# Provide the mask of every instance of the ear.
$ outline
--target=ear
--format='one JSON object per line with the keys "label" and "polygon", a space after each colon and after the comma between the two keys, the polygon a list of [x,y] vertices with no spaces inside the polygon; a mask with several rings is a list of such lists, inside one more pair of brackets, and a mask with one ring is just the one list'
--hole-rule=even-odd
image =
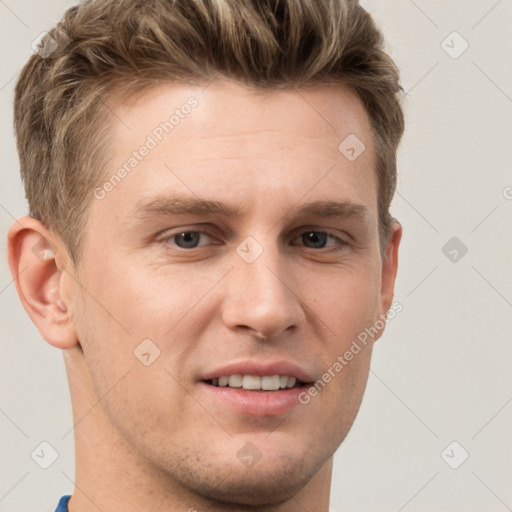
{"label": "ear", "polygon": [[392,304],[394,293],[394,289],[398,266],[398,250],[402,235],[402,226],[398,221],[394,220],[391,225],[386,247],[385,252],[385,259],[382,263],[382,277],[380,299],[380,309],[379,313],[385,317]]}
{"label": "ear", "polygon": [[64,290],[64,283],[70,279],[62,279],[66,266],[70,267],[72,263],[63,243],[38,220],[28,216],[21,218],[12,225],[8,234],[8,254],[10,270],[15,282],[16,288],[23,306],[43,337],[50,344],[63,350],[78,345],[78,341],[73,322],[70,295],[70,290]]}

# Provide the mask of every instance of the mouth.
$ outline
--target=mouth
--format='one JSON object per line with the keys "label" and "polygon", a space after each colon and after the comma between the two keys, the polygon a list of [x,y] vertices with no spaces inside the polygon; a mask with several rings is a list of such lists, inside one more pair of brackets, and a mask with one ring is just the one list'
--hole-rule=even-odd
{"label": "mouth", "polygon": [[203,381],[207,384],[219,388],[230,388],[250,391],[273,392],[302,387],[308,384],[301,381],[294,376],[282,375],[277,374],[261,376],[248,374],[232,374],[210,379]]}
{"label": "mouth", "polygon": [[286,413],[301,403],[300,397],[314,382],[312,374],[295,364],[287,361],[261,362],[245,360],[228,364],[204,374],[199,382],[203,393],[210,404],[224,412],[229,410],[239,414],[262,417],[274,416]]}

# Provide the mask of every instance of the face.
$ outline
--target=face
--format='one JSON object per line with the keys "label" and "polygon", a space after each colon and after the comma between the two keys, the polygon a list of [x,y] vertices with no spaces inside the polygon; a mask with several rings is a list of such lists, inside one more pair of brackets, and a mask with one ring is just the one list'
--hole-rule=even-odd
{"label": "face", "polygon": [[[257,94],[236,84],[217,80],[207,88],[166,85],[152,89],[115,110],[112,154],[104,181],[96,188],[91,202],[78,275],[81,285],[72,289],[75,326],[97,396],[109,422],[132,447],[134,457],[191,490],[217,500],[244,503],[278,502],[304,486],[329,460],[350,429],[361,402],[369,370],[371,342],[348,361],[343,356],[364,329],[374,324],[389,306],[389,289],[384,294],[383,263],[378,249],[377,184],[369,120],[358,98],[350,91],[331,88]],[[352,133],[365,144],[348,153],[338,146]],[[317,380],[322,382],[316,394],[307,391]]]}

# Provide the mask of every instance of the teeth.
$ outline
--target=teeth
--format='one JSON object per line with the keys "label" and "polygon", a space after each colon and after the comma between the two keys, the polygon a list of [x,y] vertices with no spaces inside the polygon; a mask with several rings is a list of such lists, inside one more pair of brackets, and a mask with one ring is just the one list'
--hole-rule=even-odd
{"label": "teeth", "polygon": [[257,376],[249,375],[244,375],[242,381],[242,387],[243,389],[254,390],[261,389],[261,377]]}
{"label": "teeth", "polygon": [[233,375],[229,376],[229,382],[228,380],[229,387],[241,387],[243,382],[242,375],[238,374]]}
{"label": "teeth", "polygon": [[264,390],[275,390],[279,389],[280,385],[280,379],[279,375],[276,375],[272,376],[265,376],[261,378],[261,388]]}
{"label": "teeth", "polygon": [[290,388],[294,387],[298,383],[296,378],[283,375],[262,376],[234,374],[229,376],[220,376],[222,377],[212,379],[212,385],[220,387],[225,387],[240,388],[248,390],[260,390],[271,391]]}
{"label": "teeth", "polygon": [[296,383],[296,378],[294,377],[290,377],[288,380],[287,387],[289,388],[293,387]]}

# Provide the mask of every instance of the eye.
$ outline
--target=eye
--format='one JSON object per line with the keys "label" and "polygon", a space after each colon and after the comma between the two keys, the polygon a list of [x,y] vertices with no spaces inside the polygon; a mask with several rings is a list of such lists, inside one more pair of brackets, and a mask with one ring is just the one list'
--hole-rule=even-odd
{"label": "eye", "polygon": [[344,241],[337,237],[333,235],[326,232],[320,231],[309,231],[300,235],[299,239],[300,238],[304,246],[315,249],[321,249],[335,245],[342,246],[347,244]]}
{"label": "eye", "polygon": [[[302,245],[310,249],[325,249],[331,247],[335,249],[340,249],[348,243],[334,235],[323,231],[307,231],[298,236],[290,245]],[[177,247],[181,249],[194,249],[206,245],[214,240],[209,234],[199,231],[188,230],[174,233],[167,236],[162,240],[163,243]]]}
{"label": "eye", "polygon": [[182,231],[184,232],[177,233],[168,237],[164,241],[167,243],[172,243],[179,247],[183,249],[192,249],[204,244],[200,244],[200,240],[209,239],[211,238],[205,233],[197,231]]}

